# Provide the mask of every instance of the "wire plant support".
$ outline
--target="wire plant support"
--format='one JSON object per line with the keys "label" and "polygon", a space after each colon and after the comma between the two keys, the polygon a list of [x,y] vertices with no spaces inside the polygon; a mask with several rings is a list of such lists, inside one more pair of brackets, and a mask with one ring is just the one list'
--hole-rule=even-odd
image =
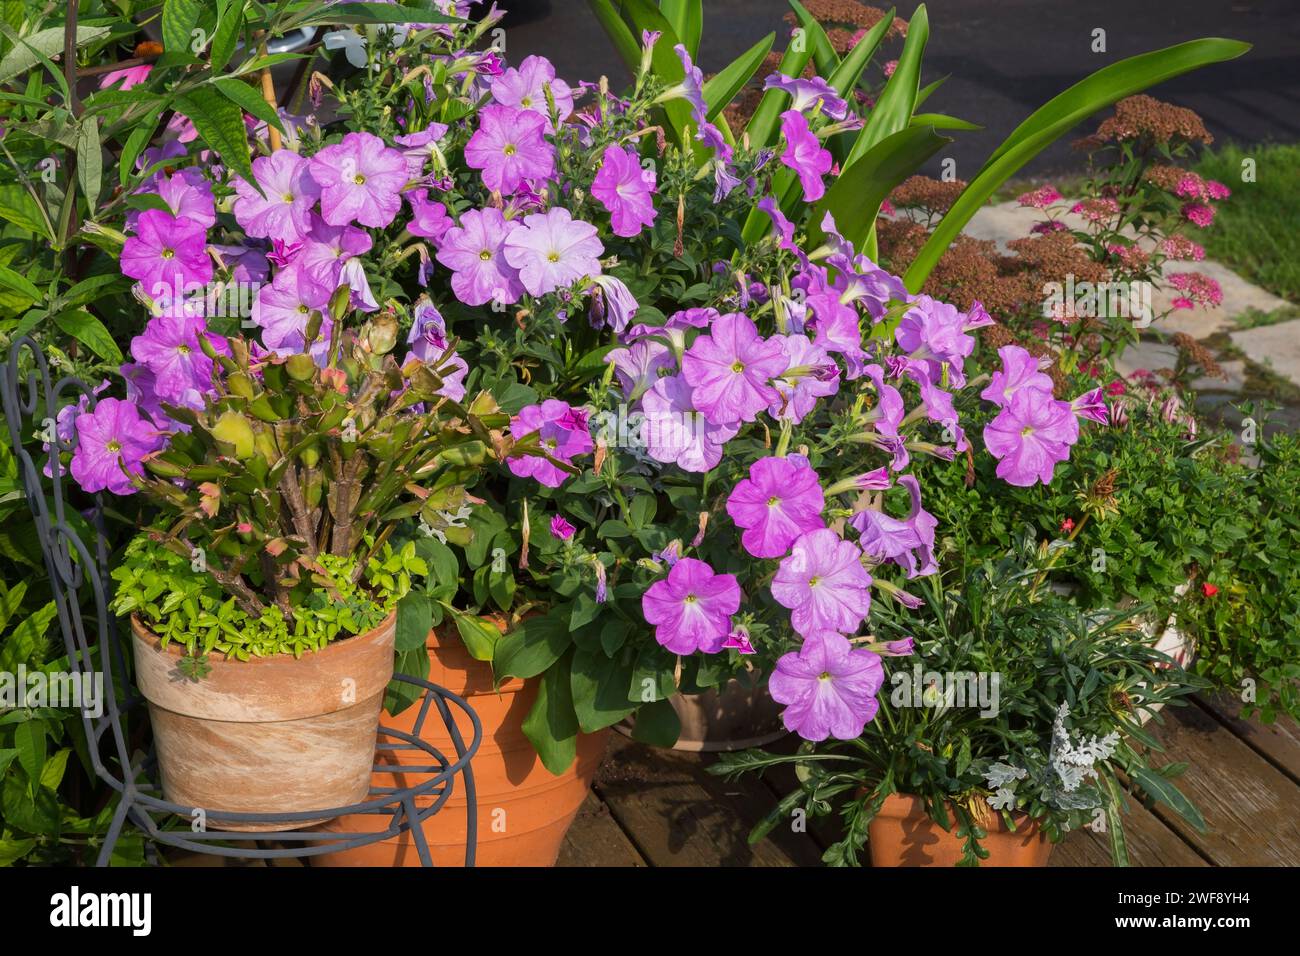
{"label": "wire plant support", "polygon": [[[48,361],[36,343],[25,335],[14,342],[0,373],[0,397],[24,491],[34,520],[73,677],[103,673],[102,711],[95,717],[83,706],[81,716],[94,773],[118,794],[118,803],[95,865],[106,866],[128,820],[142,831],[151,854],[156,844],[214,855],[259,859],[316,856],[348,850],[409,834],[423,866],[434,865],[422,824],[448,804],[460,775],[466,803],[465,866],[474,866],[478,812],[471,762],[484,736],[479,718],[463,698],[428,681],[403,675],[394,678],[424,691],[411,732],[380,726],[377,754],[413,752],[417,757],[402,764],[402,775],[429,776],[414,786],[372,787],[367,800],[349,806],[281,813],[250,813],[180,805],[163,799],[153,777],[156,766],[153,754],[133,757],[126,719],[145,702],[131,682],[116,619],[108,609],[112,588],[102,492],[87,512],[68,504],[68,471],[62,457],[76,443],[70,427],[60,436],[59,411],[69,414],[83,400],[88,411],[96,405],[96,394],[81,381],[67,375],[54,381]],[[327,832],[292,829],[295,825],[356,814],[388,819],[373,832]],[[454,760],[421,737],[426,720],[441,720],[454,746]],[[258,826],[256,832],[190,829],[190,821],[208,818]],[[472,738],[467,744],[455,720],[456,709],[472,725]],[[39,469],[26,442],[41,441],[43,466]],[[377,759],[373,771],[392,775],[394,767]],[[253,841],[258,847],[225,845]]]}

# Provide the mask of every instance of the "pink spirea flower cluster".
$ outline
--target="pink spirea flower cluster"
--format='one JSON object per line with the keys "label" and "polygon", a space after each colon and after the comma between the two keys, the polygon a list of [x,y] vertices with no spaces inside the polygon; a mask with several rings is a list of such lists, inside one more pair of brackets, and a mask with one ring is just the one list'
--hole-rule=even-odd
{"label": "pink spirea flower cluster", "polygon": [[1219,283],[1205,274],[1197,272],[1175,273],[1168,276],[1168,284],[1182,293],[1173,300],[1173,308],[1178,309],[1191,309],[1197,306],[1217,307],[1222,304],[1223,292]]}

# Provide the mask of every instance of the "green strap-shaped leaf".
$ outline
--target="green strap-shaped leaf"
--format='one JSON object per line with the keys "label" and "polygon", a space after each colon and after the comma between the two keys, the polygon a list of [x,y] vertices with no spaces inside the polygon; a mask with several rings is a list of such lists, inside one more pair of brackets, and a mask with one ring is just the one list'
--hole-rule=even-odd
{"label": "green strap-shaped leaf", "polygon": [[918,167],[952,140],[938,134],[932,126],[906,128],[888,137],[873,148],[839,176],[818,204],[808,224],[809,237],[814,247],[823,238],[821,223],[827,211],[833,215],[839,233],[857,245],[862,245],[875,223],[881,203],[896,186],[915,171]]}
{"label": "green strap-shaped leaf", "polygon": [[839,58],[825,30],[812,14],[797,0],[787,0],[795,13],[805,34],[803,40],[810,48],[819,73],[824,79],[832,76],[839,65]]}
{"label": "green strap-shaped leaf", "polygon": [[675,33],[694,59],[698,54],[703,24],[702,0],[660,0],[660,10],[673,26]]}
{"label": "green strap-shaped leaf", "polygon": [[931,126],[937,129],[948,129],[970,131],[982,129],[984,127],[974,123],[944,114],[936,113],[914,113],[908,125],[915,126]]}
{"label": "green strap-shaped leaf", "polygon": [[[60,26],[38,31],[30,36],[15,40],[15,46],[0,61],[0,85],[26,72],[41,62],[61,53],[64,45],[64,28]],[[109,35],[109,28],[96,26],[77,26],[76,43],[79,48]]]}
{"label": "green strap-shaped leaf", "polygon": [[711,121],[729,105],[736,95],[751,79],[770,51],[775,39],[775,33],[771,33],[738,57],[722,71],[704,83],[703,92],[708,109],[707,116]]}
{"label": "green strap-shaped leaf", "polygon": [[227,0],[221,10],[217,27],[211,44],[209,60],[211,69],[215,73],[220,72],[229,61],[237,45],[244,22],[245,0]]}
{"label": "green strap-shaped leaf", "polygon": [[907,38],[895,70],[868,116],[866,124],[858,136],[846,162],[846,169],[875,145],[908,125],[917,101],[922,58],[928,38],[928,16],[923,3],[915,11],[909,23]]}
{"label": "green strap-shaped leaf", "polygon": [[[677,54],[674,49],[680,41],[672,25],[649,0],[622,0],[623,13],[638,32],[656,31],[662,34],[655,45],[652,55],[653,67],[656,75],[669,84],[674,84],[684,79],[685,71]],[[685,99],[675,99],[662,105],[670,127],[668,131],[678,144],[685,144],[684,131],[691,123],[691,108]]]}
{"label": "green strap-shaped leaf", "polygon": [[199,135],[209,147],[215,150],[229,167],[248,182],[254,182],[251,166],[251,159],[242,109],[216,89],[209,86],[200,86],[178,98],[176,103],[177,109],[191,119]]}
{"label": "green strap-shaped leaf", "polygon": [[1207,65],[1236,58],[1250,49],[1250,44],[1221,38],[1204,38],[1132,57],[1104,67],[1049,101],[1021,124],[996,150],[939,223],[903,277],[910,291],[918,292],[944,252],[964,226],[1000,185],[1060,136],[1100,109],[1159,83]]}
{"label": "green strap-shaped leaf", "polygon": [[191,52],[192,32],[195,28],[203,8],[201,0],[164,0],[162,14],[162,29],[164,49],[169,52]]}
{"label": "green strap-shaped leaf", "polygon": [[587,0],[590,9],[609,37],[619,55],[631,73],[635,74],[639,67],[641,52],[640,43],[609,0]]}
{"label": "green strap-shaped leaf", "polygon": [[91,215],[95,212],[102,181],[102,156],[98,120],[94,115],[87,115],[78,120],[76,141],[77,177]]}
{"label": "green strap-shaped leaf", "polygon": [[286,132],[278,114],[264,98],[261,90],[237,78],[224,77],[215,79],[211,82],[220,92],[244,111],[269,124],[282,133]]}
{"label": "green strap-shaped leaf", "polygon": [[123,356],[111,334],[98,318],[88,312],[78,310],[54,315],[53,320],[60,329],[86,346],[103,360],[116,364],[123,362]]}
{"label": "green strap-shaped leaf", "polygon": [[1153,799],[1168,806],[1181,816],[1199,832],[1204,834],[1207,830],[1207,826],[1200,812],[1180,790],[1164,777],[1145,768],[1134,768],[1131,774],[1133,781]]}

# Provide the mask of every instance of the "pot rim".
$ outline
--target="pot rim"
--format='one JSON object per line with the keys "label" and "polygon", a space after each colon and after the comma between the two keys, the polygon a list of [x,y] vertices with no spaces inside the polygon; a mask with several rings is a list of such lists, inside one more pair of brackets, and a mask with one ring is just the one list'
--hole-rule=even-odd
{"label": "pot rim", "polygon": [[[913,816],[926,817],[936,826],[940,824],[926,812],[924,800],[920,795],[895,792],[886,797],[878,813],[872,818],[872,822],[881,819],[901,819]],[[1036,831],[1042,832],[1037,819],[1022,811],[1016,811],[1011,814],[1018,828],[1014,831],[1008,828],[1001,813],[989,807],[987,815],[977,821],[988,830],[991,824],[996,824],[997,832],[1019,835],[1027,832],[1032,835]],[[944,802],[951,809],[953,803],[949,800]],[[952,825],[956,826],[956,821],[952,820]]]}

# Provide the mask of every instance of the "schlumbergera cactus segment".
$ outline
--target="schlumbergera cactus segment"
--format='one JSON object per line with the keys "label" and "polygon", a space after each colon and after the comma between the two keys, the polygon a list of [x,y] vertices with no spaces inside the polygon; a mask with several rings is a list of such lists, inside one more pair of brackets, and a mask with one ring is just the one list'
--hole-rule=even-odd
{"label": "schlumbergera cactus segment", "polygon": [[[363,545],[372,554],[387,540],[399,519],[419,517],[428,528],[456,535],[449,519],[472,501],[463,484],[489,456],[503,456],[512,443],[500,431],[509,421],[486,392],[463,405],[441,395],[452,349],[426,363],[412,357],[401,367],[393,353],[398,327],[392,314],[382,314],[356,331],[343,330],[335,364],[320,368],[307,352],[282,356],[261,352],[242,339],[216,340],[200,332],[201,351],[214,363],[213,392],[202,409],[163,404],[165,413],[181,426],[164,449],[142,459],[147,475],[133,476],[134,483],[176,519],[167,529],[150,532],[155,541],[189,558],[200,548],[208,571],[248,614],[259,616],[268,602],[291,618],[298,603],[292,593],[304,585],[333,591],[335,578],[318,563],[322,554],[351,559]],[[319,337],[322,320],[318,312],[306,331],[308,347]],[[361,577],[368,561],[359,560],[351,572],[354,585]],[[335,299],[336,314],[348,300],[345,287]]]}

